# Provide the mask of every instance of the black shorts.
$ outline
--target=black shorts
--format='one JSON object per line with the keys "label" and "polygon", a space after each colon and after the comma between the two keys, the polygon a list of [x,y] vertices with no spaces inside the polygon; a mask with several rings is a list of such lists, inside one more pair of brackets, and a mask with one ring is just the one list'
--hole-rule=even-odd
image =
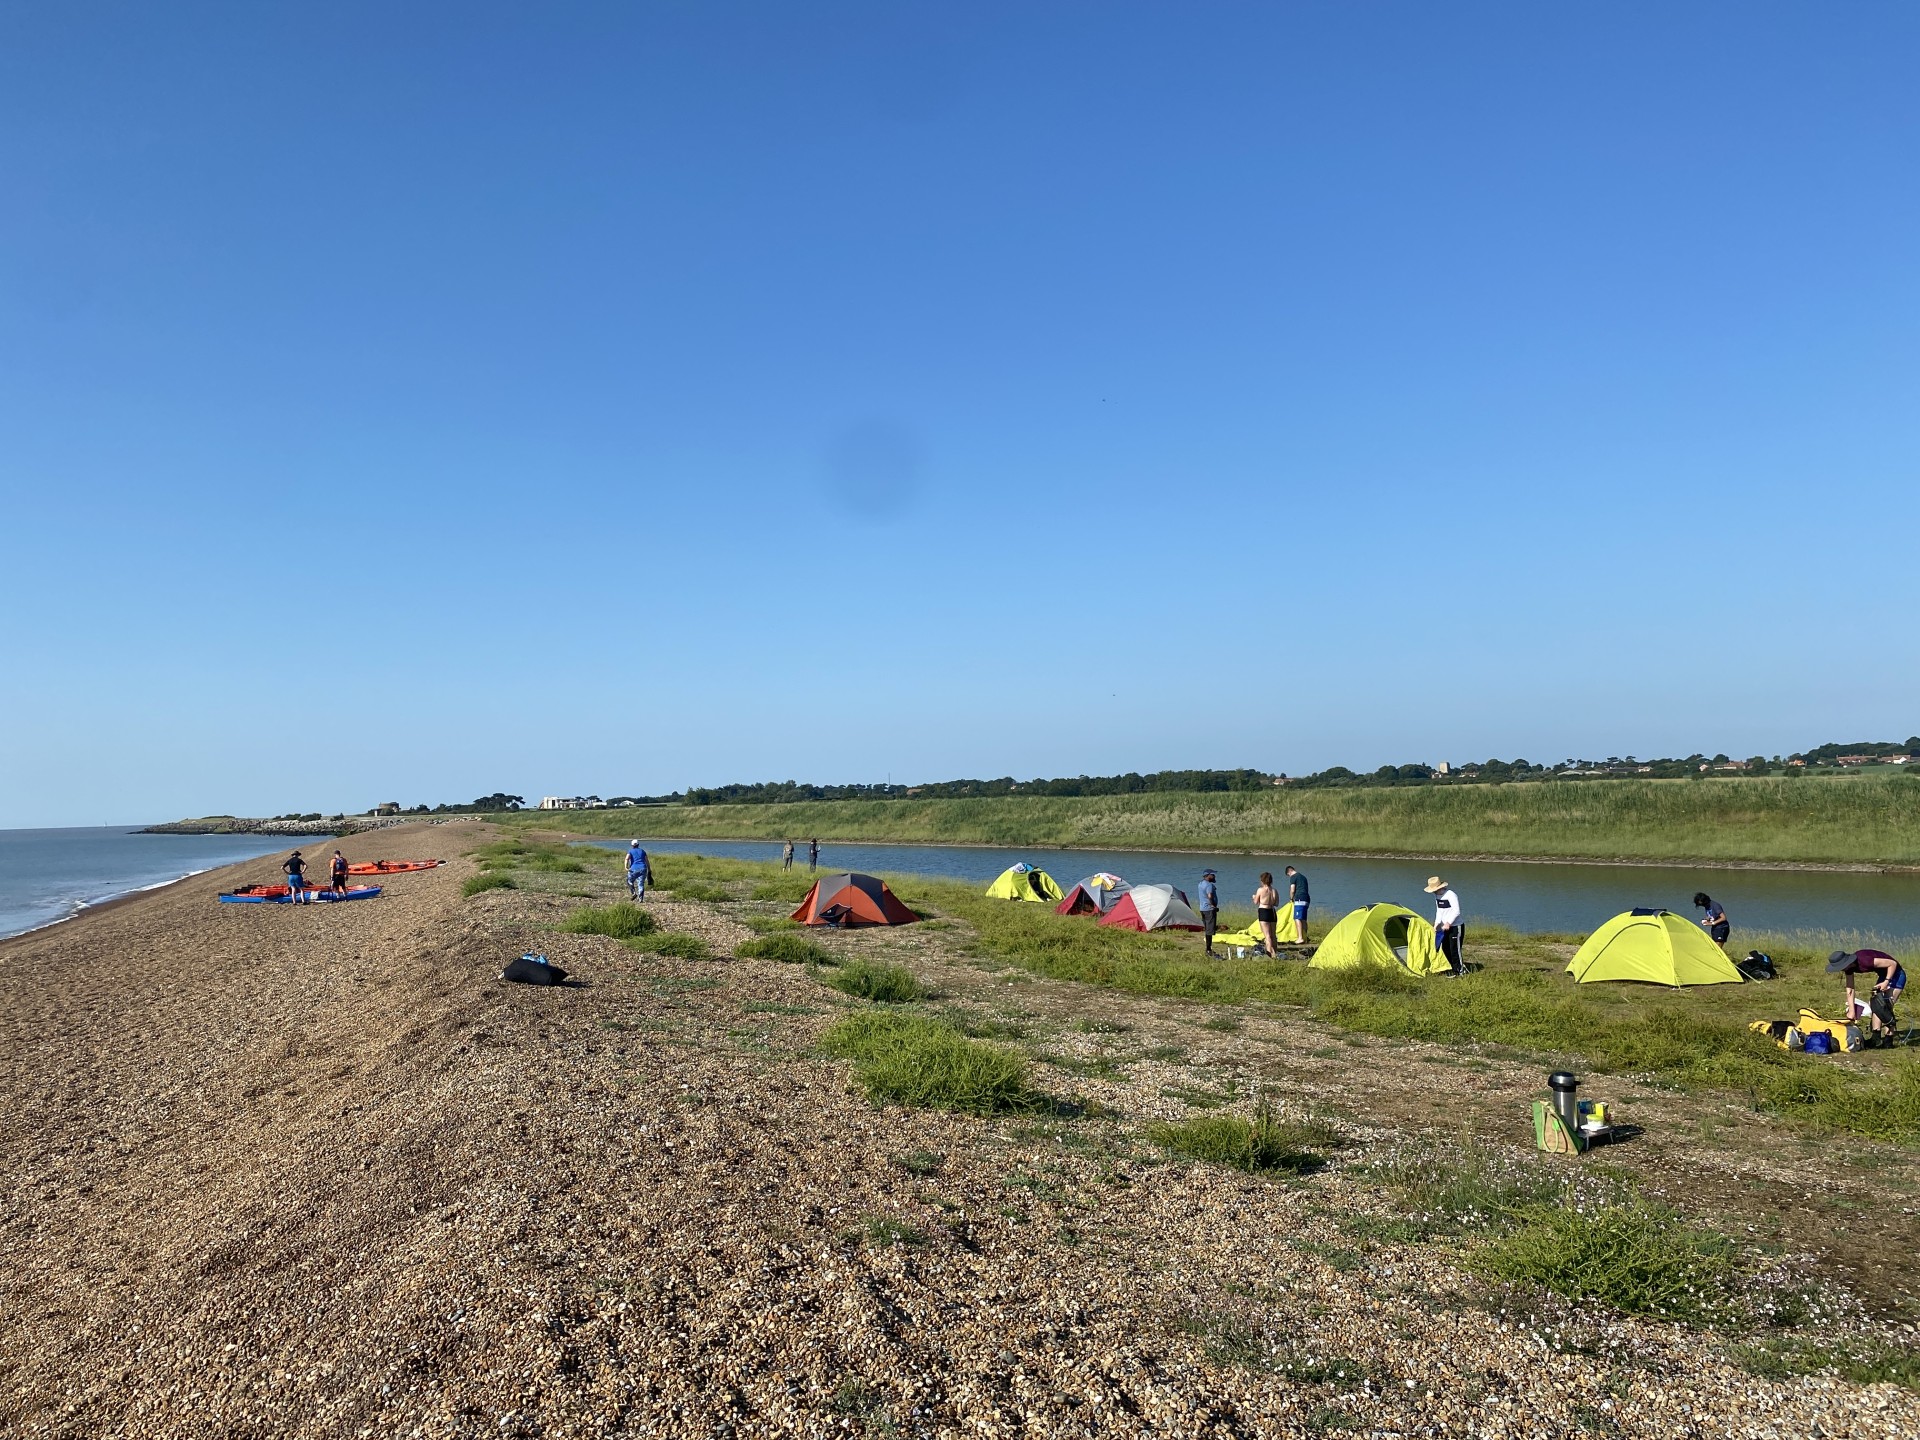
{"label": "black shorts", "polygon": [[1724,923],[1713,926],[1709,931],[1710,937],[1716,944],[1725,944],[1730,936],[1730,923]]}
{"label": "black shorts", "polygon": [[1257,920],[1261,923],[1274,923],[1277,919],[1277,909],[1269,907],[1257,908]]}

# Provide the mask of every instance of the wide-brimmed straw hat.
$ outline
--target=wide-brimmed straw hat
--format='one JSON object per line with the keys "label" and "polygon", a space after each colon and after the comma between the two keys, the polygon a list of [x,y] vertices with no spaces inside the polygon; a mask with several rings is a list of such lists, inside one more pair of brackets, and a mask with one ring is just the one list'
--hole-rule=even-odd
{"label": "wide-brimmed straw hat", "polygon": [[1830,954],[1826,969],[1830,974],[1844,969],[1856,959],[1856,953],[1842,950],[1836,950]]}
{"label": "wide-brimmed straw hat", "polygon": [[1445,882],[1438,876],[1430,876],[1423,889],[1428,893],[1435,893],[1447,887]]}

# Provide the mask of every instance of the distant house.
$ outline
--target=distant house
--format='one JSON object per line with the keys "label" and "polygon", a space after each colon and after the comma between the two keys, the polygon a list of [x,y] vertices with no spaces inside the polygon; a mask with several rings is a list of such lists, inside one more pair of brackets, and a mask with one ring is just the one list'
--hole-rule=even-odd
{"label": "distant house", "polygon": [[1878,757],[1867,755],[1842,755],[1835,758],[1835,763],[1840,766],[1860,766],[1876,763]]}
{"label": "distant house", "polygon": [[1449,762],[1443,760],[1433,767],[1435,776],[1443,777],[1448,776],[1451,772],[1451,767]]}
{"label": "distant house", "polygon": [[1882,763],[1898,765],[1910,763],[1913,758],[1910,754],[1896,754],[1882,757]]}
{"label": "distant house", "polygon": [[369,813],[377,817],[392,816],[400,814],[401,808],[398,802],[386,802],[376,806]]}
{"label": "distant house", "polygon": [[606,802],[597,796],[556,797],[550,796],[541,798],[538,808],[545,811],[580,810],[584,809],[607,808]]}

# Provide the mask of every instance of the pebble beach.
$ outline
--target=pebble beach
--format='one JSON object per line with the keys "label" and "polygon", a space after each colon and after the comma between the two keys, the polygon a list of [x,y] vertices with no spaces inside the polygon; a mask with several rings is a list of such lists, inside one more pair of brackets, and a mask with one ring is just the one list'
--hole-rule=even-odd
{"label": "pebble beach", "polygon": [[[957,1013],[999,1016],[1034,1040],[1040,1079],[1073,1118],[973,1116],[872,1106],[815,1042],[856,1003],[793,965],[733,958],[754,904],[648,899],[662,927],[704,939],[715,958],[678,960],[555,928],[586,897],[557,886],[462,895],[485,825],[389,828],[346,845],[354,860],[442,855],[445,868],[389,878],[378,901],[308,907],[219,905],[217,891],[276,877],[276,859],[245,862],[0,945],[0,1254],[0,1433],[34,1437],[1145,1436],[1920,1436],[1920,1394],[1823,1371],[1770,1378],[1741,1363],[1727,1337],[1488,1285],[1449,1243],[1399,1242],[1377,1224],[1392,1208],[1359,1159],[1455,1144],[1464,1128],[1484,1129],[1516,1164],[1535,1162],[1517,1124],[1540,1067],[1490,1056],[1466,1077],[1418,1048],[1353,1044],[1307,1026],[989,973],[950,929],[828,937],[906,965]],[[1920,1168],[1905,1150],[1810,1182],[1802,1152],[1679,1136],[1680,1097],[1647,1097],[1641,1163],[1671,1192],[1816,1184],[1889,1218],[1882,1243],[1913,1241]],[[1152,1121],[1177,1118],[1196,1077],[1339,1127],[1346,1145],[1322,1171],[1283,1180],[1166,1159],[1141,1138]],[[1384,1078],[1428,1063],[1474,1093],[1466,1119],[1429,1103],[1365,1103]],[[1832,1272],[1833,1323],[1914,1332],[1857,1276]],[[550,989],[501,984],[501,966],[527,949],[546,953],[578,983]],[[1820,1270],[1813,1239],[1795,1235],[1778,1263]],[[612,870],[582,888],[611,898]]]}

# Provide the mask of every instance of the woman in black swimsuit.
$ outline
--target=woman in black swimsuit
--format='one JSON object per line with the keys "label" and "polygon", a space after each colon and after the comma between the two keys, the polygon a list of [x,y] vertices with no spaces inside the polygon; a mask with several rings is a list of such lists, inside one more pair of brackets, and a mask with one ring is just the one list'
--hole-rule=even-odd
{"label": "woman in black swimsuit", "polygon": [[1260,885],[1252,897],[1256,910],[1256,917],[1262,933],[1268,958],[1277,958],[1277,940],[1276,927],[1279,896],[1272,883],[1273,878],[1270,872],[1261,872]]}

